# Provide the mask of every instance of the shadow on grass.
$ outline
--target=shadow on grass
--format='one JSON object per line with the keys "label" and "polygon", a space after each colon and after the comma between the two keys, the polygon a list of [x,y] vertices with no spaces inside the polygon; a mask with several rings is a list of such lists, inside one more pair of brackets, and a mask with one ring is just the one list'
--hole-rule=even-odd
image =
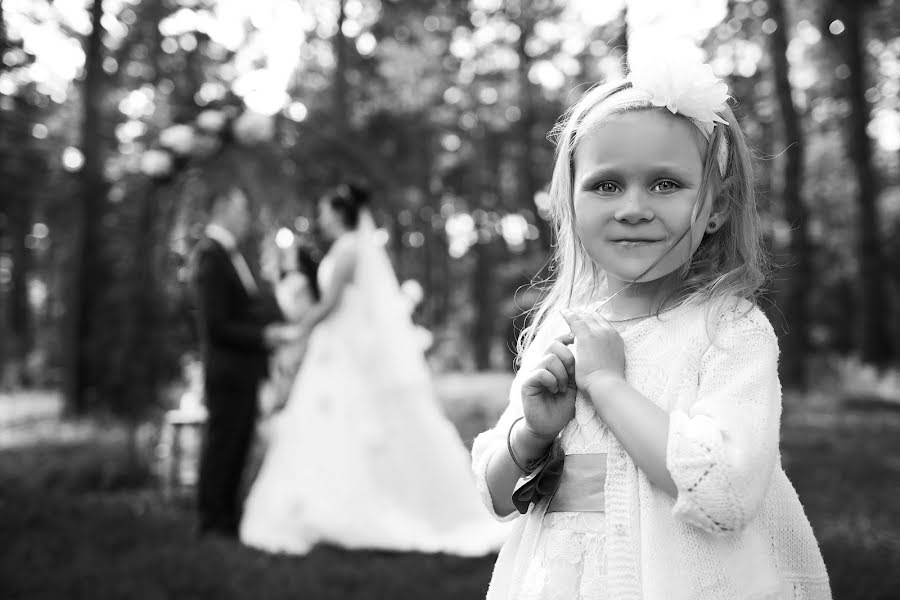
{"label": "shadow on grass", "polygon": [[900,458],[897,441],[900,437],[900,412],[893,406],[878,406],[870,402],[858,402],[852,399],[841,399],[819,414],[808,414],[805,408],[784,423],[782,438],[782,453],[788,475],[798,492],[820,543],[832,584],[833,597],[838,600],[888,600],[900,597],[900,488]]}
{"label": "shadow on grass", "polygon": [[[17,430],[0,445],[0,598],[56,599],[69,598],[149,600],[174,598],[359,599],[483,599],[496,556],[465,558],[435,554],[346,551],[335,547],[316,547],[307,557],[273,556],[244,547],[236,542],[214,538],[197,539],[194,533],[194,517],[190,499],[163,500],[149,467],[136,468],[128,457],[127,437],[123,427],[38,420],[30,437],[22,429],[24,421],[15,423]],[[470,414],[465,425],[473,430],[487,426]],[[0,428],[0,437],[13,430]]]}
{"label": "shadow on grass", "polygon": [[271,598],[346,599],[397,598],[474,599],[483,597],[495,557],[471,559],[439,555],[374,552],[351,552],[331,547],[318,547],[306,557],[271,556],[219,538],[197,539],[193,532],[193,518],[187,505],[163,501],[156,491],[144,490],[93,492],[46,492],[30,486],[17,487],[4,477],[0,494],[0,536],[4,541],[0,571],[4,598],[52,599],[63,598],[118,598],[140,600],[176,598]]}
{"label": "shadow on grass", "polygon": [[[0,579],[3,598],[54,599],[58,598],[127,599],[199,598],[410,599],[483,599],[495,557],[471,559],[439,555],[347,551],[321,546],[305,557],[271,556],[223,540],[194,538],[190,503],[164,501],[142,473],[129,473],[120,433],[98,431],[95,435],[55,443],[48,436],[35,443],[0,450]],[[900,597],[900,456],[896,451],[900,430],[900,410],[847,399],[832,399],[824,403],[806,397],[787,400],[781,441],[785,466],[803,502],[823,550],[836,600],[886,600]],[[458,401],[447,410],[467,441],[495,419],[501,404]]]}

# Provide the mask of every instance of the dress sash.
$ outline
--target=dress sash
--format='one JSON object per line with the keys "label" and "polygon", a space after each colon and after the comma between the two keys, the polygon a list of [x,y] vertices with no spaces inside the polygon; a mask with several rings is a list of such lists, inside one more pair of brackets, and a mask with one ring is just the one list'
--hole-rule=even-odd
{"label": "dress sash", "polygon": [[591,454],[571,454],[565,456],[565,461],[559,487],[549,503],[547,512],[605,512],[605,484],[607,472],[607,453],[593,453]]}

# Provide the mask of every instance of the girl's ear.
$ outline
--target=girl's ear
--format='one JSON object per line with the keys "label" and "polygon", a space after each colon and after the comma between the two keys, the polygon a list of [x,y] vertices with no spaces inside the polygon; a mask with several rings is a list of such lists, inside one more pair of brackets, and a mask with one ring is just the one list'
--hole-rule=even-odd
{"label": "girl's ear", "polygon": [[733,175],[730,175],[723,180],[719,187],[719,191],[714,200],[713,207],[708,219],[707,224],[705,229],[706,233],[713,233],[721,228],[728,220],[730,216],[730,203],[732,179]]}
{"label": "girl's ear", "polygon": [[710,214],[707,224],[705,229],[706,233],[713,233],[719,230],[727,221],[729,216],[728,212],[723,210],[724,211],[715,212]]}

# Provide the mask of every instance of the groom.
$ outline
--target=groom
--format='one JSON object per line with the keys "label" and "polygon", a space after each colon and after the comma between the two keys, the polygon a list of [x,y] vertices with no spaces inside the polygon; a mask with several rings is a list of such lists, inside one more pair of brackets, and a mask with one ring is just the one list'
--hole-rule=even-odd
{"label": "groom", "polygon": [[198,485],[199,534],[213,533],[236,537],[240,518],[239,487],[255,429],[257,413],[257,392],[261,381],[267,376],[268,354],[277,345],[286,341],[287,326],[278,323],[283,319],[272,294],[261,289],[239,248],[251,232],[252,216],[247,195],[238,186],[225,186],[213,192],[210,202],[211,219],[193,255],[193,285],[197,300],[199,328],[205,376],[205,391],[208,419],[201,452]]}

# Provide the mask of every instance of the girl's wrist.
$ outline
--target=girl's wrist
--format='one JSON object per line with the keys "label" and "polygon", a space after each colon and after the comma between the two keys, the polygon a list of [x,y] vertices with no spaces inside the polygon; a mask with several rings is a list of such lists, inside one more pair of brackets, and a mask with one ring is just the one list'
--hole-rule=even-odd
{"label": "girl's wrist", "polygon": [[530,427],[525,419],[522,419],[513,426],[512,439],[512,443],[516,451],[516,454],[526,460],[531,460],[542,456],[547,450],[556,438],[558,434],[551,435],[539,433]]}
{"label": "girl's wrist", "polygon": [[623,376],[614,373],[610,371],[599,371],[590,375],[584,390],[585,395],[592,404],[597,412],[601,412],[604,404],[609,398],[615,395],[617,389],[622,385],[628,385]]}

